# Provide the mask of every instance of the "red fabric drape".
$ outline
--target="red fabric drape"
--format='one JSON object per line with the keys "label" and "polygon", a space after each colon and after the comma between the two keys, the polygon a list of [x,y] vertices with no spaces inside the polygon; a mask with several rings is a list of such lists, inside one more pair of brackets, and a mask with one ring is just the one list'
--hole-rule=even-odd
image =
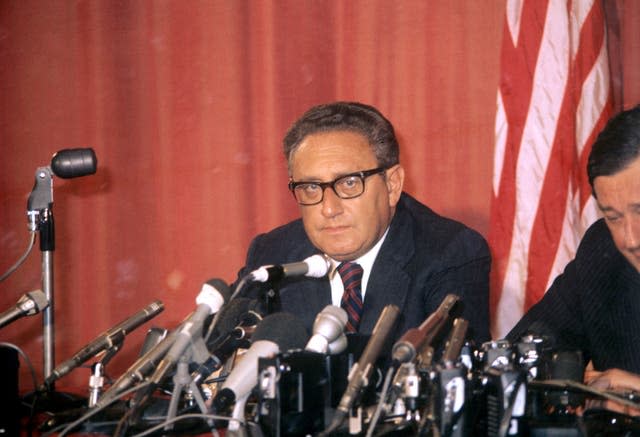
{"label": "red fabric drape", "polygon": [[[76,179],[54,179],[54,214],[56,222],[55,279],[55,360],[57,365],[99,334],[157,298],[167,306],[164,313],[126,338],[124,348],[108,365],[109,374],[117,377],[135,358],[148,325],[171,328],[191,310],[202,282],[216,276],[231,282],[241,265],[251,236],[297,217],[297,208],[286,188],[287,175],[280,144],[288,125],[312,104],[348,98],[376,105],[393,121],[401,142],[401,158],[408,172],[406,190],[439,212],[458,219],[486,234],[491,193],[494,118],[504,3],[455,1],[227,1],[51,2],[12,0],[0,2],[0,271],[4,271],[24,252],[28,240],[26,205],[37,167],[48,165],[54,151],[71,147],[93,147],[99,159],[97,174]],[[17,321],[0,330],[0,339],[24,348],[42,378],[42,323],[39,315]],[[24,265],[0,286],[0,311],[11,306],[24,292],[40,287],[41,260],[37,245]],[[634,2],[616,2],[620,15],[620,36],[623,71],[638,71],[637,41],[629,41],[640,19]],[[61,381],[62,385],[86,387],[90,371],[80,368]],[[31,389],[29,373],[23,363],[20,380],[23,391]],[[626,53],[635,52],[634,65],[626,64]]]}

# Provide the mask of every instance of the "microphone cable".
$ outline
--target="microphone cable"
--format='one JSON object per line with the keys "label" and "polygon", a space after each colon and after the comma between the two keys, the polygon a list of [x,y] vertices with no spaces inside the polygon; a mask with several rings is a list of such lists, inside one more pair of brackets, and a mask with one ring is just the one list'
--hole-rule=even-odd
{"label": "microphone cable", "polygon": [[71,423],[64,423],[50,430],[43,435],[43,437],[48,437],[57,434],[58,437],[63,437],[73,430],[73,429],[120,399],[120,398],[125,396],[147,386],[150,381],[145,381],[124,391],[112,399],[97,407],[89,409],[86,413]]}
{"label": "microphone cable", "polygon": [[21,266],[24,262],[33,249],[35,243],[36,233],[35,231],[30,231],[30,241],[26,251],[16,262],[13,266],[12,266],[4,273],[0,277],[0,282],[4,281],[7,278]]}

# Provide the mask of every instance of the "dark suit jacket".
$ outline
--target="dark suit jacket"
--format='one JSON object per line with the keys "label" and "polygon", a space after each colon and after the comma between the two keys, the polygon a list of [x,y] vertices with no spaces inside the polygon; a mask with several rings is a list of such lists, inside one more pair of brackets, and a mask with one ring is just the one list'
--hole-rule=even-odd
{"label": "dark suit jacket", "polygon": [[556,279],[541,301],[531,308],[506,337],[509,341],[516,342],[528,331],[550,337],[555,344],[555,349],[582,350],[586,363],[592,359],[595,370],[605,370],[609,368],[619,368],[640,374],[640,275],[616,248],[605,222],[602,218],[588,229],[580,244],[575,258]]}
{"label": "dark suit jacket", "polygon": [[[462,298],[462,316],[469,321],[469,337],[480,343],[490,339],[488,309],[490,256],[487,244],[481,235],[460,223],[439,215],[403,192],[391,223],[389,232],[375,260],[368,282],[359,332],[363,334],[370,334],[384,306],[391,304],[397,305],[401,311],[393,338],[397,339],[410,328],[418,326],[436,309],[447,294],[454,293]],[[299,219],[254,238],[250,246],[245,266],[239,273],[240,278],[262,265],[296,262],[319,252],[311,243],[304,230],[302,221]],[[282,280],[280,285],[281,310],[297,314],[310,332],[316,315],[326,306],[332,304],[328,278],[315,279],[305,277]],[[254,284],[243,294],[253,298],[258,297],[259,286]]]}

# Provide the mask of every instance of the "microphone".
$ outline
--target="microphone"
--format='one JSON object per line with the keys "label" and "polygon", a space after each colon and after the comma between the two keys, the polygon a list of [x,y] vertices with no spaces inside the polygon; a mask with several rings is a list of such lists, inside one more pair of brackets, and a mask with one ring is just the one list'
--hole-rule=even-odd
{"label": "microphone", "polygon": [[196,298],[197,306],[195,310],[179,328],[173,343],[151,377],[151,386],[159,384],[166,375],[170,368],[176,364],[193,341],[197,339],[202,341],[202,332],[205,321],[209,315],[217,313],[223,305],[229,298],[231,294],[230,288],[225,282],[220,279],[215,278],[206,282],[202,287],[200,292]]}
{"label": "microphone", "polygon": [[82,364],[90,358],[99,353],[121,343],[129,333],[164,310],[164,306],[161,301],[156,300],[141,310],[100,335],[79,351],[69,359],[58,366],[52,372],[46,379],[43,384],[44,389],[50,386],[53,382],[69,373],[69,372]]}
{"label": "microphone", "polygon": [[459,357],[466,338],[466,333],[469,325],[468,321],[462,318],[456,318],[453,323],[453,326],[448,340],[445,346],[442,358],[442,361],[445,366],[450,367],[457,361]]}
{"label": "microphone", "polygon": [[250,347],[250,340],[257,326],[262,319],[262,315],[254,309],[258,304],[257,301],[246,298],[237,298],[233,300],[221,310],[220,317],[216,329],[217,337],[207,342],[207,348],[211,354],[196,370],[191,373],[193,381],[197,384],[202,380],[220,368],[224,363],[237,349],[241,348],[246,349]]}
{"label": "microphone", "polygon": [[440,435],[448,435],[452,436],[463,435],[468,428],[469,409],[464,409],[465,401],[470,400],[471,388],[467,377],[468,369],[464,363],[458,361],[465,339],[469,321],[461,318],[455,318],[449,338],[445,346],[442,359],[442,364],[436,367],[437,371],[434,380],[435,405],[436,416],[439,420]]}
{"label": "microphone", "polygon": [[[215,324],[219,310],[232,293],[225,281],[215,278],[204,283],[196,299],[197,307],[170,336],[173,340],[154,372],[149,379],[148,385],[137,391],[131,402],[131,407],[126,414],[126,418],[121,423],[134,423],[139,419],[142,407],[151,399],[153,393],[172,368],[184,357],[195,358],[195,362],[204,362],[208,354],[202,335],[203,325],[208,317],[215,312],[216,316],[211,323]],[[173,404],[173,395],[170,410]]]}
{"label": "microphone", "polygon": [[[313,325],[313,334],[306,345],[305,350],[321,353],[326,353],[331,349],[331,354],[336,354],[342,352],[342,350],[335,350],[344,344],[346,349],[346,337],[344,333],[344,329],[348,319],[346,311],[340,307],[333,305],[328,305],[317,315]],[[345,341],[341,341],[341,336],[344,336]],[[335,346],[331,348],[329,347],[336,342]]]}
{"label": "microphone", "polygon": [[73,178],[93,174],[96,172],[97,164],[97,159],[94,150],[90,148],[78,148],[76,149],[64,149],[57,152],[53,155],[51,163],[51,169],[55,175],[61,178]]}
{"label": "microphone", "polygon": [[145,377],[153,371],[172,345],[177,335],[178,330],[174,330],[167,335],[163,340],[157,343],[136,360],[109,388],[98,401],[95,406],[98,409],[106,406],[120,394],[137,383],[143,381]]}
{"label": "microphone", "polygon": [[159,343],[165,339],[168,333],[168,329],[157,327],[151,327],[147,332],[145,339],[142,345],[138,354],[138,358],[142,357]]}
{"label": "microphone", "polygon": [[337,407],[332,423],[322,434],[328,435],[334,432],[343,422],[360,393],[363,388],[367,386],[376,361],[395,323],[400,312],[399,308],[393,304],[385,306],[374,327],[370,338],[359,360],[352,368],[349,373],[348,380],[348,385]]}
{"label": "microphone", "polygon": [[443,300],[440,305],[419,327],[410,329],[393,345],[392,352],[392,358],[395,365],[406,363],[415,359],[418,352],[425,346],[429,345],[431,342],[439,333],[444,326],[449,317],[450,312],[459,299],[457,295],[449,294]]}
{"label": "microphone", "polygon": [[301,262],[291,263],[279,265],[271,265],[263,266],[250,273],[251,279],[255,282],[259,282],[276,281],[286,277],[309,276],[307,277],[319,278],[326,275],[330,268],[330,262],[328,258],[323,255],[317,254],[307,258]]}
{"label": "microphone", "polygon": [[221,309],[219,319],[215,327],[210,326],[208,331],[210,332],[209,338],[205,338],[209,350],[213,352],[230,337],[240,337],[245,338],[250,336],[258,322],[262,320],[263,316],[259,308],[261,302],[247,298],[241,297],[233,299]]}
{"label": "microphone", "polygon": [[[156,369],[159,363],[167,353],[175,341],[178,334],[186,319],[178,326],[178,328],[172,331],[160,342],[147,351],[116,380],[97,403],[97,407],[104,406],[120,394],[137,383],[141,382]],[[223,332],[231,329],[237,322],[229,322],[244,312],[244,309],[249,307],[250,300],[245,298],[238,298],[233,300],[222,309],[218,324],[219,330]],[[203,375],[208,375],[217,369],[218,364],[220,360],[216,359],[212,356],[201,365],[192,376],[197,384],[201,380]],[[207,349],[211,350],[208,344]]]}
{"label": "microphone", "polygon": [[338,338],[330,343],[327,348],[327,353],[330,355],[336,355],[341,353],[347,349],[348,344],[348,340],[346,335],[343,332]]}
{"label": "microphone", "polygon": [[1,328],[17,319],[25,316],[29,316],[37,314],[42,310],[48,307],[49,302],[45,294],[40,290],[35,290],[27,293],[20,297],[15,306],[0,315],[0,328]]}
{"label": "microphone", "polygon": [[260,322],[252,336],[252,343],[239,362],[232,370],[213,400],[213,408],[216,413],[225,412],[237,401],[249,395],[258,382],[258,364],[259,358],[265,358],[281,352],[304,347],[308,337],[305,327],[297,317],[289,313],[280,312],[268,315]]}

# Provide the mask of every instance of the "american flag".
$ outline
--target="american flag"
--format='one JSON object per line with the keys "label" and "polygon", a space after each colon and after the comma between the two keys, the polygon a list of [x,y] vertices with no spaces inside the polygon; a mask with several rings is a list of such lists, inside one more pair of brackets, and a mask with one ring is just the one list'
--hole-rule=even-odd
{"label": "american flag", "polygon": [[541,298],[554,279],[571,259],[585,230],[599,216],[586,176],[586,161],[593,141],[612,113],[612,94],[610,85],[605,22],[601,0],[507,0],[501,56],[501,70],[497,104],[493,186],[489,238],[493,259],[491,288],[492,331],[494,338],[502,338],[515,324],[527,309]]}

